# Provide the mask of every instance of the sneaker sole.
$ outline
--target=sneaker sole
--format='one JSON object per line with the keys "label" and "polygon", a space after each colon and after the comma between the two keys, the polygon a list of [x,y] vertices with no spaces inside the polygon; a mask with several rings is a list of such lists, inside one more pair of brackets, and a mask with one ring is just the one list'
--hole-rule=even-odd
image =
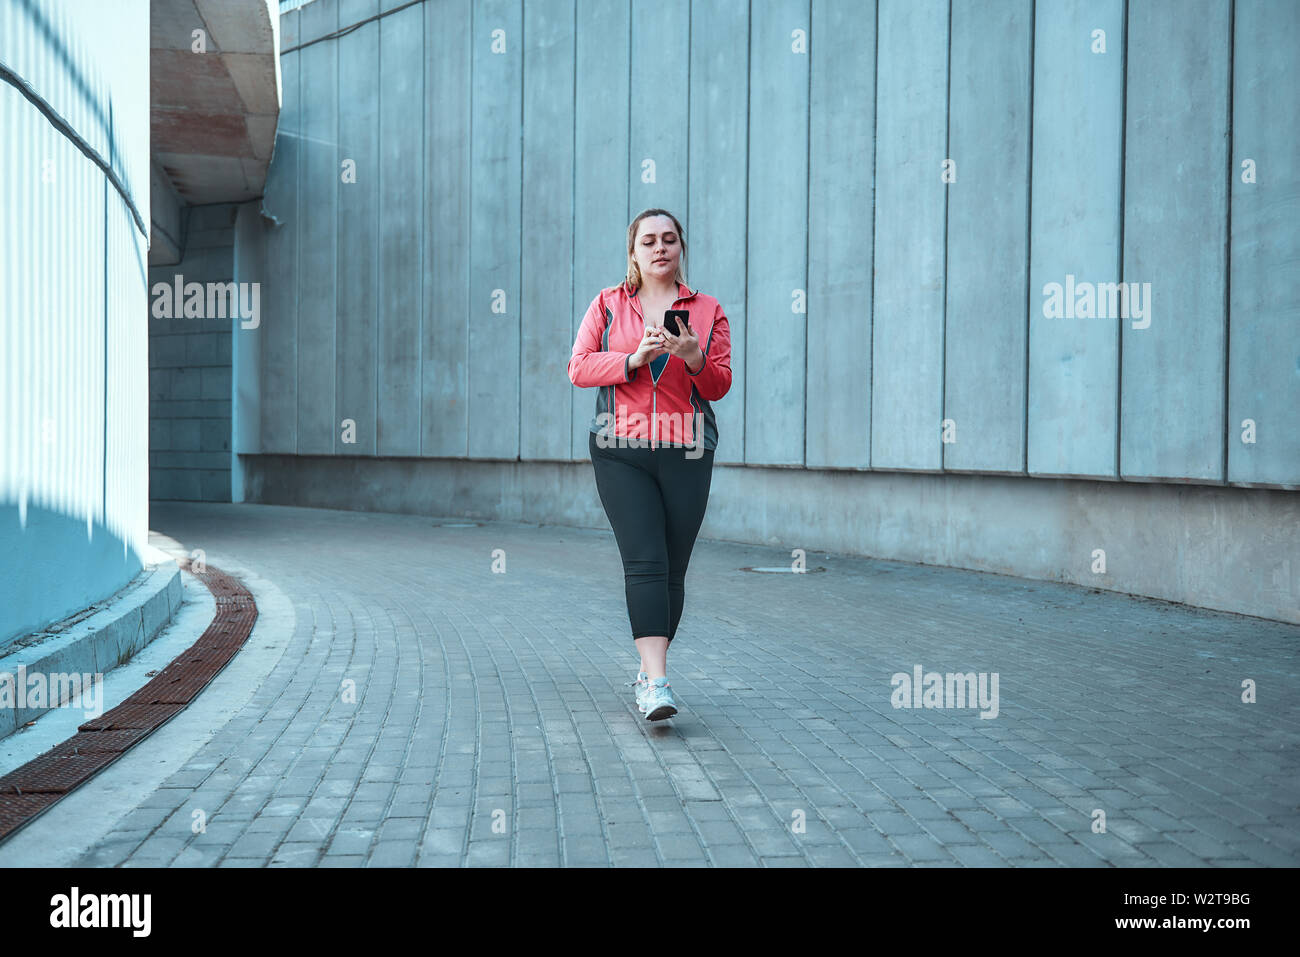
{"label": "sneaker sole", "polygon": [[677,713],[677,709],[670,705],[661,705],[653,711],[646,714],[646,720],[653,721],[669,718]]}

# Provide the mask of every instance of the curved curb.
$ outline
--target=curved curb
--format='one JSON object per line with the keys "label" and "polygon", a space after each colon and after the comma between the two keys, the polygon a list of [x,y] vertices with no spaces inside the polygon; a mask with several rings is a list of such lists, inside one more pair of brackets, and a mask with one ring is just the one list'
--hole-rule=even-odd
{"label": "curved curb", "polygon": [[140,689],[102,715],[80,725],[77,734],[0,779],[0,842],[107,766],[186,707],[242,647],[257,620],[257,609],[252,595],[236,579],[209,565],[204,571],[194,571],[188,558],[177,561],[180,566],[200,578],[214,596],[217,614],[197,641]]}
{"label": "curved curb", "polygon": [[[27,674],[56,672],[104,675],[128,661],[150,644],[174,620],[182,602],[182,579],[177,560],[153,548],[156,560],[146,563],[139,575],[122,590],[62,620],[0,646],[0,673],[15,676],[24,668]],[[21,730],[26,724],[63,705],[62,701],[52,704],[11,707],[0,710],[0,739]]]}

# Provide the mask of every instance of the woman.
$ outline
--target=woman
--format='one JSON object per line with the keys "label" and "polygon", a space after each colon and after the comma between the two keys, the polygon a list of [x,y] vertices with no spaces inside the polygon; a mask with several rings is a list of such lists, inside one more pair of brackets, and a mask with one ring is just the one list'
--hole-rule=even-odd
{"label": "woman", "polygon": [[[724,397],[731,384],[729,324],[716,298],[686,288],[684,275],[685,237],[679,221],[665,209],[648,209],[639,214],[627,229],[627,276],[619,286],[603,289],[591,303],[582,321],[567,370],[575,387],[601,386],[590,427],[589,446],[597,489],[621,553],[632,636],[642,663],[634,685],[638,707],[650,722],[673,716],[678,708],[666,676],[666,655],[683,610],[685,572],[707,504],[718,431],[710,402]],[[686,324],[665,323],[666,310],[685,310]]]}

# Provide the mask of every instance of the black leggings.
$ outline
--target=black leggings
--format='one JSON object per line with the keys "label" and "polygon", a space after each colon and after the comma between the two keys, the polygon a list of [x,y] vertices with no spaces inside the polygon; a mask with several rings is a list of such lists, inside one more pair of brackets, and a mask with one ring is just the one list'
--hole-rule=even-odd
{"label": "black leggings", "polygon": [[[624,570],[626,598],[633,639],[650,636],[674,637],[684,606],[684,579],[695,539],[704,517],[710,488],[714,451],[676,447],[599,447],[594,431],[589,437],[589,448],[599,495],[619,546]],[[686,458],[687,450],[698,457]]]}

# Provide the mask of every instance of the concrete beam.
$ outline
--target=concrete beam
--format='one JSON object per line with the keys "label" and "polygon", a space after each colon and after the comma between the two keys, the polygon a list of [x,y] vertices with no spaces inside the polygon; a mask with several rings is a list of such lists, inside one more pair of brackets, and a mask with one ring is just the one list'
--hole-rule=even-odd
{"label": "concrete beam", "polygon": [[248,201],[261,195],[271,155],[280,100],[278,72],[278,9],[271,0],[151,0],[151,132],[154,156],[184,201],[194,205]]}

